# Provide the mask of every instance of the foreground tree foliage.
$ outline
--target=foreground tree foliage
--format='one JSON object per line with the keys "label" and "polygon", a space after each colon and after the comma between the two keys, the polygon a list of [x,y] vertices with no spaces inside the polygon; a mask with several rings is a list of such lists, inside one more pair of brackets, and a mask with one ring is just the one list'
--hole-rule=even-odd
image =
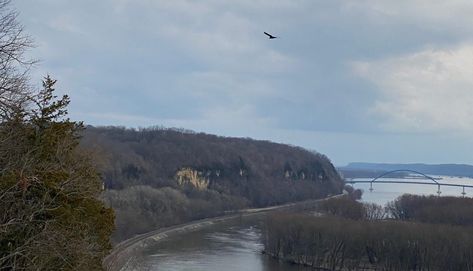
{"label": "foreground tree foliage", "polygon": [[61,99],[56,99],[53,95],[55,81],[47,77],[44,82],[44,88],[34,99],[36,106],[30,111],[20,111],[11,119],[3,120],[0,127],[0,166],[2,170],[0,176],[0,269],[31,270],[96,270],[101,268],[101,261],[110,247],[109,237],[113,229],[113,211],[107,208],[98,199],[101,192],[101,182],[99,176],[90,162],[89,158],[77,148],[79,142],[78,133],[82,128],[82,124],[64,119],[69,101],[66,95]]}
{"label": "foreground tree foliage", "polygon": [[110,248],[109,237],[113,229],[113,212],[97,199],[101,193],[101,181],[88,156],[78,148],[79,136],[83,124],[71,121],[66,118],[69,97],[57,98],[54,94],[55,81],[48,77],[44,81],[42,90],[36,91],[28,86],[27,70],[32,62],[23,59],[23,53],[31,44],[28,38],[24,36],[21,26],[16,22],[16,13],[9,9],[8,1],[0,0],[0,270],[100,270],[102,259]]}

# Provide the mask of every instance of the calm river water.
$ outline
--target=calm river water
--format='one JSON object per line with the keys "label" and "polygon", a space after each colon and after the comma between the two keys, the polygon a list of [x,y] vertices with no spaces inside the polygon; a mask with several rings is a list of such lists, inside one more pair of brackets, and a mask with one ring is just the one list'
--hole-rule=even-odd
{"label": "calm river water", "polygon": [[[261,226],[263,220],[253,218],[224,223],[200,230],[168,238],[148,248],[144,255],[134,261],[126,270],[193,271],[275,271],[284,270],[291,271],[296,270],[301,271],[310,269],[279,262],[261,254],[263,247],[261,240]],[[394,184],[374,184],[374,192],[369,192],[369,184],[359,184],[354,187],[365,190],[363,200],[367,202],[374,202],[380,204],[384,204],[405,193],[418,194],[431,194],[436,195],[437,186],[408,185]],[[441,183],[467,184],[472,185],[473,179],[463,178],[442,177]],[[442,195],[461,196],[462,189],[454,187],[441,187]],[[466,189],[467,196],[473,196],[473,189]]]}
{"label": "calm river water", "polygon": [[165,239],[155,245],[148,248],[144,255],[134,261],[135,263],[124,270],[148,270],[171,271],[283,271],[309,271],[309,269],[300,266],[281,263],[267,256],[261,254],[263,247],[261,240],[261,223],[264,223],[264,218],[245,218],[242,220],[236,220],[216,225],[197,231],[191,232]]}

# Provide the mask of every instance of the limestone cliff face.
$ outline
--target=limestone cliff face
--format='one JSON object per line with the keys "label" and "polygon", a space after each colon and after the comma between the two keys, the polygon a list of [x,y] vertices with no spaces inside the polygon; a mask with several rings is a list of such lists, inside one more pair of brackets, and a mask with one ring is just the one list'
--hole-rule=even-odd
{"label": "limestone cliff face", "polygon": [[191,185],[200,190],[208,189],[209,185],[209,181],[208,176],[203,176],[205,175],[201,172],[197,170],[190,168],[183,168],[176,172],[175,178],[177,182],[180,186]]}
{"label": "limestone cliff face", "polygon": [[295,181],[302,180],[306,180],[313,181],[319,183],[323,183],[327,181],[328,181],[328,179],[327,175],[324,170],[320,169],[310,169],[298,170],[294,170],[288,166],[286,166],[284,170],[284,174],[283,175],[285,179]]}

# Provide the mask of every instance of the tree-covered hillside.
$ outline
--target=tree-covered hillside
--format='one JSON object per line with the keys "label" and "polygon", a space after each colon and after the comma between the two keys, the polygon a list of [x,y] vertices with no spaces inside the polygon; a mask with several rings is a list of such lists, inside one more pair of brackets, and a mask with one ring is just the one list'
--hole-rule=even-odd
{"label": "tree-covered hillside", "polygon": [[[101,159],[102,176],[106,190],[105,199],[117,212],[118,239],[158,227],[220,214],[227,210],[237,209],[249,206],[260,207],[316,198],[341,192],[344,183],[328,158],[323,155],[297,147],[257,140],[238,138],[222,137],[179,129],[150,128],[137,130],[114,127],[105,127],[99,128],[88,126],[81,144],[95,150]],[[130,226],[129,221],[140,220],[140,226]]]}

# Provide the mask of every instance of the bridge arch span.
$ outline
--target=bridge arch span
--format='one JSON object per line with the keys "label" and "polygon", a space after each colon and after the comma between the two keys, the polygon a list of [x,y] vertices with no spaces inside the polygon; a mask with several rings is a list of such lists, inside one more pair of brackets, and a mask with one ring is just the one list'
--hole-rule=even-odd
{"label": "bridge arch span", "polygon": [[382,174],[371,180],[371,182],[377,182],[375,181],[386,176],[393,173],[400,172],[405,172],[414,173],[422,176],[432,181],[436,184],[438,185],[439,183],[434,178],[423,173],[418,171],[405,169],[401,169],[397,170],[394,170],[386,172],[385,172]]}
{"label": "bridge arch span", "polygon": [[[438,188],[437,193],[440,197],[441,192],[440,188],[441,186],[454,187],[458,187],[462,188],[462,193],[461,193],[463,197],[466,195],[465,188],[473,189],[473,185],[462,184],[442,183],[438,182],[437,180],[430,176],[418,171],[412,170],[400,169],[398,170],[394,170],[386,172],[370,180],[345,180],[345,183],[349,184],[364,183],[368,183],[370,186],[369,191],[372,192],[373,190],[373,183],[385,183],[408,184],[432,185],[434,185]],[[377,182],[377,180],[382,178],[390,174],[396,172],[408,172],[417,174],[422,176],[431,181],[429,182],[413,181],[409,181],[395,180],[385,181],[381,180]]]}

